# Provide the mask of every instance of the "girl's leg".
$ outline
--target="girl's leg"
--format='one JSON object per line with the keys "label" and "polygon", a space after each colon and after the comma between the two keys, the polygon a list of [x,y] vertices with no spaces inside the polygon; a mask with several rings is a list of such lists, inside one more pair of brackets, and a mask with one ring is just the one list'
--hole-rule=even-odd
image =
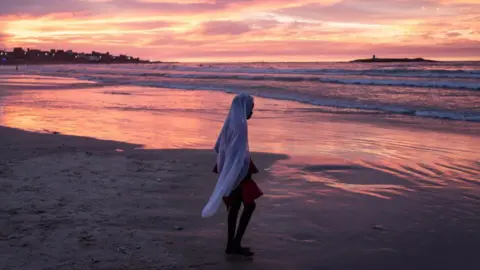
{"label": "girl's leg", "polygon": [[241,192],[240,188],[238,188],[233,191],[232,192],[229,197],[231,201],[230,204],[228,211],[228,231],[227,252],[232,251],[233,251],[235,244],[235,237],[236,227],[238,216],[239,211],[241,206]]}
{"label": "girl's leg", "polygon": [[237,232],[235,238],[235,246],[238,248],[242,247],[241,246],[241,241],[245,232],[252,215],[255,209],[256,205],[254,202],[252,204],[244,205],[243,213],[242,213],[239,224]]}

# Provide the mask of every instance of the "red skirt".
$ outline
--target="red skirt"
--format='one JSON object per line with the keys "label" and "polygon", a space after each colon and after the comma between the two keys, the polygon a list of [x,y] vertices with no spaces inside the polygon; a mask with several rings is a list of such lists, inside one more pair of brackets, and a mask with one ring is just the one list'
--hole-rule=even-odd
{"label": "red skirt", "polygon": [[[250,159],[250,167],[246,177],[242,181],[239,185],[239,187],[241,190],[242,197],[242,201],[245,205],[252,204],[255,200],[263,195],[263,193],[251,177],[251,175],[259,172],[258,168],[254,164]],[[228,209],[232,199],[230,196],[226,196],[222,198]],[[218,173],[217,165],[216,164],[212,172]]]}

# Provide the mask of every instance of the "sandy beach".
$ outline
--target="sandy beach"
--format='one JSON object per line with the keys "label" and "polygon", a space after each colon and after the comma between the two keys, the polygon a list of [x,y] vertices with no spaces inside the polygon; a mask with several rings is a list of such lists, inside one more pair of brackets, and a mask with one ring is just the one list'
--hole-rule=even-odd
{"label": "sandy beach", "polygon": [[[222,255],[225,235],[225,213],[222,208],[219,214],[211,219],[202,220],[199,214],[215,180],[209,170],[215,158],[210,151],[182,149],[172,150],[135,150],[136,145],[56,134],[38,134],[2,127],[0,131],[2,140],[1,159],[1,255],[2,269],[256,269],[455,269],[476,269],[478,262],[476,255],[479,240],[479,197],[462,195],[451,190],[445,191],[418,188],[408,196],[398,196],[389,201],[345,192],[319,184],[306,183],[300,180],[274,178],[264,171],[256,179],[269,194],[258,203],[259,207],[245,241],[259,253],[253,262],[227,262]],[[340,182],[361,184],[396,183],[402,179],[337,160],[322,159],[312,170],[320,170],[337,176]],[[257,153],[252,156],[261,168],[270,168],[274,161],[285,160],[285,156]]]}
{"label": "sandy beach", "polygon": [[480,176],[478,124],[436,120],[428,122],[403,116],[374,115],[347,111],[333,112],[300,103],[257,98],[255,116],[251,121],[250,137],[254,160],[261,172],[255,178],[265,194],[259,202],[244,240],[256,253],[254,261],[227,261],[223,254],[226,237],[226,212],[223,208],[212,218],[202,219],[200,213],[217,179],[211,171],[215,161],[212,146],[231,99],[231,94],[202,91],[153,90],[146,87],[93,86],[73,80],[51,88],[46,81],[28,86],[28,82],[12,79],[0,86],[1,117],[0,124],[0,269],[453,269],[472,270],[480,268],[480,261],[477,255],[480,244]]}

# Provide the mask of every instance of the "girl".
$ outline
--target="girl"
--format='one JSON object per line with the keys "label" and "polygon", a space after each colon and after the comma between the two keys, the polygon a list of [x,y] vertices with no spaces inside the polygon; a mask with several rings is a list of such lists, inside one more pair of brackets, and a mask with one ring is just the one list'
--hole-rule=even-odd
{"label": "girl", "polygon": [[[250,157],[248,141],[248,129],[247,120],[250,119],[253,113],[254,101],[252,96],[244,94],[240,94],[233,99],[229,113],[218,138],[214,149],[217,154],[217,162],[213,172],[220,173],[213,192],[209,200],[202,213],[202,217],[209,217],[215,214],[222,200],[226,205],[228,213],[228,236],[227,247],[225,251],[226,254],[236,254],[251,257],[255,254],[248,248],[241,247],[241,241],[252,214],[255,208],[255,199],[260,198],[263,194],[251,177],[251,175],[258,172]],[[236,226],[239,210],[243,202],[244,208],[237,231]]]}

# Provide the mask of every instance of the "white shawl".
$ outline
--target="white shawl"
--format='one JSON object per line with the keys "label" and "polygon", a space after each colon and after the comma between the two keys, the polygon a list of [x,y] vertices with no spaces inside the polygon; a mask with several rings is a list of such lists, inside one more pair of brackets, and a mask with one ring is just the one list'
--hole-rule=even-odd
{"label": "white shawl", "polygon": [[214,149],[217,154],[217,167],[219,174],[217,182],[212,194],[202,212],[202,217],[209,217],[214,215],[221,203],[223,196],[228,196],[232,190],[236,188],[238,184],[238,178],[245,163],[250,164],[250,158],[248,140],[248,135],[247,116],[253,108],[253,97],[245,94],[239,94],[233,99],[229,113],[225,121],[222,129],[219,135]]}

